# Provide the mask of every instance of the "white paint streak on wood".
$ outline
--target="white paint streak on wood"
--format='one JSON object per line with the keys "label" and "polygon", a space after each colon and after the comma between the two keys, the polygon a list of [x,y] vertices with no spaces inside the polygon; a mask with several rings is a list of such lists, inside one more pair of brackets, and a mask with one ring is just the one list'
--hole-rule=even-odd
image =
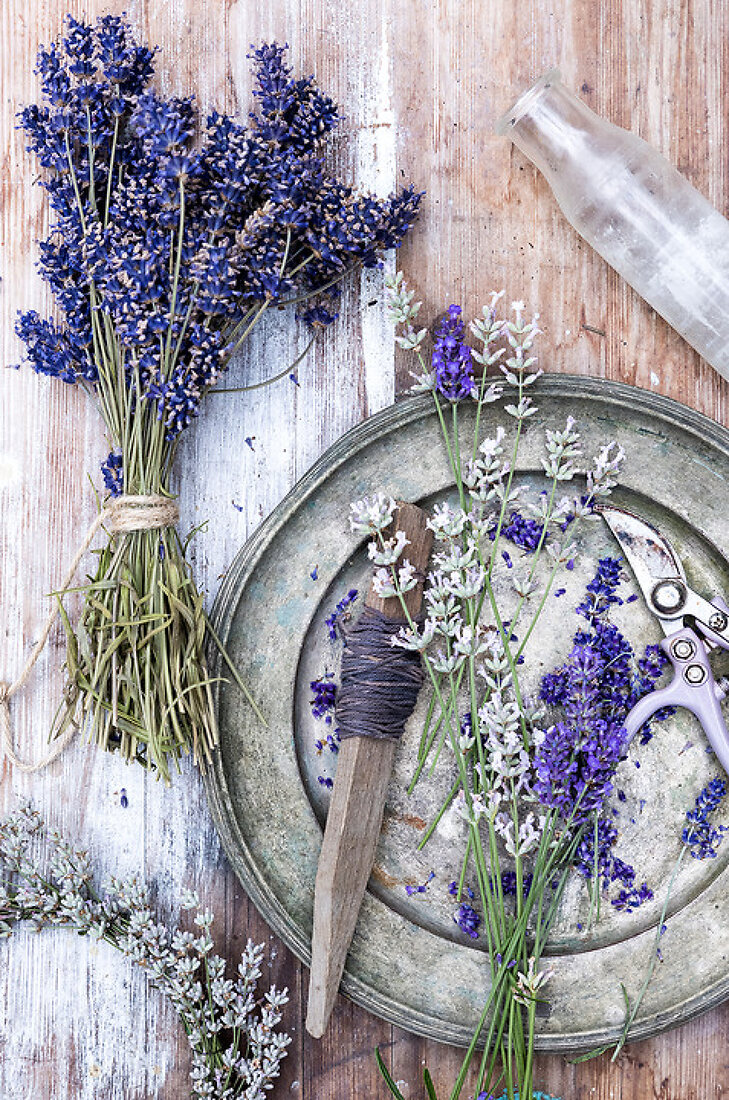
{"label": "white paint streak on wood", "polygon": [[[396,189],[396,121],[393,100],[390,3],[382,1],[379,13],[378,48],[370,59],[372,68],[368,70],[364,65],[358,67],[362,84],[362,115],[357,133],[357,168],[356,177],[358,184],[381,196],[387,195]],[[394,398],[394,351],[391,325],[386,315],[383,285],[384,274],[395,272],[396,256],[389,256],[382,270],[364,271],[360,282],[362,348],[368,412],[373,413],[391,404]]]}

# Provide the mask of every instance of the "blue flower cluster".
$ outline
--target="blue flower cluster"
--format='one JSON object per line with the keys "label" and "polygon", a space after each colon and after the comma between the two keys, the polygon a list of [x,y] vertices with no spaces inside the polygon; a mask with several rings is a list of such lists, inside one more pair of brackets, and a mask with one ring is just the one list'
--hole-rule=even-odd
{"label": "blue flower cluster", "polygon": [[[479,935],[478,931],[483,919],[469,903],[460,903],[453,915],[453,920],[463,932],[473,939],[477,939]],[[456,881],[451,881],[448,887],[449,894],[458,899],[463,891],[470,900],[474,901],[474,891],[468,886],[460,887]]]}
{"label": "blue flower cluster", "polygon": [[123,492],[123,464],[122,455],[115,452],[111,452],[101,465],[102,474],[105,486],[112,497],[120,496]]}
{"label": "blue flower cluster", "polygon": [[333,673],[326,673],[322,678],[309,682],[313,697],[310,703],[313,717],[318,718],[324,718],[327,724],[331,724],[336,700],[336,694],[337,686],[333,679]]}
{"label": "blue flower cluster", "polygon": [[410,897],[416,894],[425,893],[429,884],[435,877],[435,872],[431,871],[424,883],[416,884],[406,884],[405,887],[406,894]]}
{"label": "blue flower cluster", "polygon": [[[577,610],[588,622],[588,630],[579,629],[574,636],[572,652],[564,665],[543,678],[540,692],[541,700],[561,710],[564,716],[549,729],[535,756],[535,792],[545,805],[558,808],[565,820],[573,826],[587,826],[577,854],[575,867],[589,878],[596,873],[604,885],[618,881],[624,888],[615,903],[618,908],[633,909],[651,894],[646,885],[636,886],[634,869],[614,856],[612,849],[618,837],[614,824],[602,816],[605,802],[611,793],[614,773],[624,751],[624,718],[639,699],[653,689],[666,661],[657,646],[648,646],[638,661],[628,641],[607,618],[610,607],[622,600],[615,594],[620,580],[620,561],[606,557],[599,562],[597,572],[587,587],[586,597]],[[591,818],[598,814],[597,857],[594,850],[595,838]]]}
{"label": "blue flower cluster", "polygon": [[457,908],[453,916],[453,920],[463,932],[473,939],[477,939],[479,935],[478,930],[481,924],[481,917],[468,903],[461,903]]}
{"label": "blue flower cluster", "polygon": [[[508,870],[501,873],[501,881],[502,893],[506,896],[517,896],[517,876],[515,871]],[[533,877],[533,873],[528,873],[523,876],[522,887],[523,897],[527,898],[532,885]]]}
{"label": "blue flower cluster", "polygon": [[42,167],[55,224],[41,247],[39,268],[63,313],[61,325],[32,311],[21,314],[16,327],[33,369],[42,374],[107,390],[121,374],[135,412],[144,407],[163,424],[167,441],[173,440],[199,411],[199,404],[262,309],[290,298],[303,302],[303,319],[317,328],[333,321],[338,282],[353,265],[376,266],[384,250],[397,247],[416,216],[421,195],[408,188],[383,200],[353,190],[327,174],[322,143],[338,121],[337,108],[310,77],[296,78],[286,61],[286,47],[272,42],[252,51],[256,106],[246,125],[213,111],[201,126],[193,98],[166,98],[150,89],[155,51],[136,42],[125,16],[104,15],[93,26],[67,16],[63,38],[37,54],[43,101],[20,112],[20,125]]}
{"label": "blue flower cluster", "polygon": [[[514,509],[502,524],[500,533],[500,537],[505,538],[527,552],[535,552],[543,537],[544,526],[536,520],[526,517]],[[489,532],[489,537],[493,542],[496,537],[497,527],[495,523]],[[507,561],[506,565],[510,567],[510,561]]]}
{"label": "blue flower cluster", "polygon": [[574,863],[575,869],[587,879],[597,878],[602,888],[606,891],[612,883],[619,883],[621,888],[616,897],[611,900],[612,906],[621,911],[631,912],[646,901],[652,899],[653,893],[645,882],[637,886],[635,869],[614,854],[613,848],[618,838],[618,831],[613,821],[603,817],[597,819],[596,828],[588,827],[578,847]]}
{"label": "blue flower cluster", "polygon": [[[459,884],[455,881],[450,881],[448,888],[448,893],[454,897],[459,897]],[[474,891],[468,885],[464,885],[462,892],[466,894],[470,900],[474,900]]]}
{"label": "blue flower cluster", "polygon": [[587,619],[591,626],[601,623],[612,605],[620,605],[624,601],[615,593],[621,578],[621,559],[605,558],[600,559],[595,577],[587,584],[585,598],[577,607],[577,612]]}
{"label": "blue flower cluster", "polygon": [[325,620],[329,638],[332,641],[337,641],[342,622],[346,619],[350,612],[351,605],[355,602],[358,596],[358,589],[350,589],[347,594],[338,601],[334,610]]}
{"label": "blue flower cluster", "polygon": [[452,402],[458,402],[477,393],[473,373],[472,349],[464,342],[465,332],[461,308],[456,305],[451,305],[436,330],[432,355],[432,369],[436,393]]}
{"label": "blue flower cluster", "polygon": [[696,800],[694,808],[686,813],[686,824],[682,832],[682,841],[688,846],[692,856],[697,859],[715,858],[727,827],[723,825],[712,827],[708,816],[717,809],[726,795],[726,783],[724,779],[715,776],[702,790]]}

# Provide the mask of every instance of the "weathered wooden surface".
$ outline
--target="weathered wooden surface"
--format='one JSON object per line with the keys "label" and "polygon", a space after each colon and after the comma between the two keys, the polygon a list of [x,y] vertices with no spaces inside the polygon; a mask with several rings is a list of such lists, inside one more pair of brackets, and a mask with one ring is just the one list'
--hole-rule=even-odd
{"label": "weathered wooden surface", "polygon": [[[474,0],[370,0],[368,4],[314,0],[137,2],[6,0],[2,5],[2,218],[0,362],[12,365],[20,355],[12,330],[16,309],[49,306],[32,264],[47,214],[14,122],[14,111],[37,95],[32,63],[37,45],[55,35],[67,7],[76,15],[126,9],[144,34],[163,47],[157,64],[161,86],[180,95],[194,90],[203,104],[248,110],[247,47],[265,37],[288,40],[296,66],[316,74],[342,104],[346,120],[334,155],[344,175],[383,192],[409,178],[428,191],[422,219],[398,260],[423,299],[428,320],[453,300],[473,314],[495,286],[540,311],[545,337],[544,367],[626,380],[675,397],[727,423],[727,386],[573,234],[536,171],[490,129],[513,95],[555,61],[592,107],[649,140],[724,212],[729,205],[727,170],[729,9],[718,0],[579,0],[478,3]],[[196,541],[196,572],[210,598],[240,543],[329,442],[407,385],[407,365],[396,356],[381,306],[380,275],[370,275],[345,295],[340,323],[299,368],[300,389],[287,382],[249,395],[216,396],[181,448],[179,470],[184,526],[212,518]],[[187,1044],[172,1014],[112,952],[58,933],[19,936],[1,947],[0,1097],[88,1100],[186,1096]],[[62,573],[95,509],[86,472],[96,473],[105,449],[97,416],[82,395],[24,372],[0,375],[0,602],[4,643],[0,673],[11,678],[44,618],[44,595]],[[77,745],[45,774],[33,778],[4,774],[0,804],[28,794],[52,821],[93,850],[101,872],[143,872],[154,885],[162,913],[174,916],[182,885],[194,885],[217,914],[220,943],[231,959],[249,934],[261,940],[269,935],[226,867],[204,801],[201,783],[190,767],[168,792],[145,780],[140,773]],[[272,938],[271,975],[292,989],[286,1022],[295,1039],[275,1095],[318,1100],[385,1097],[371,1054],[379,1043],[406,1095],[419,1099],[422,1062],[427,1060],[439,1091],[449,1087],[461,1053],[413,1038],[339,999],[328,1035],[319,1043],[303,1036],[306,973]],[[544,1089],[570,1100],[699,1100],[723,1096],[729,1081],[729,1009],[722,1007],[678,1031],[629,1048],[614,1067],[605,1058],[573,1067],[557,1057],[540,1057],[536,1079]],[[40,751],[60,687],[61,640],[59,631],[23,703],[14,707],[22,749]],[[251,342],[234,378],[255,381],[296,355],[304,334],[274,318]],[[119,805],[123,786],[130,806]]]}

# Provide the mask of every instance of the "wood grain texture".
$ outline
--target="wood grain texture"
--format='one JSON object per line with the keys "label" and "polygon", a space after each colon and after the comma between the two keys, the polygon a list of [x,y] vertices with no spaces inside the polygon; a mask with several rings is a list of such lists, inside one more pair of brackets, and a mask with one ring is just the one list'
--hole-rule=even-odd
{"label": "wood grain texture", "polygon": [[[521,88],[554,63],[594,109],[648,139],[723,211],[728,205],[729,8],[720,0],[398,0],[268,0],[128,0],[5,0],[0,7],[2,88],[0,362],[13,365],[20,357],[12,326],[17,308],[50,308],[33,266],[48,214],[13,119],[16,109],[38,95],[33,68],[36,46],[57,33],[65,9],[78,16],[125,9],[144,34],[160,45],[159,83],[168,93],[196,93],[203,106],[249,109],[248,45],[266,37],[289,41],[295,67],[313,72],[342,105],[345,121],[333,157],[345,176],[383,192],[408,179],[427,190],[422,219],[397,259],[423,300],[423,316],[430,321],[452,300],[473,314],[495,287],[541,311],[544,367],[624,380],[670,395],[726,423],[728,387],[570,229],[537,171],[492,131],[493,121]],[[346,291],[339,324],[299,368],[300,389],[287,382],[251,394],[214,397],[181,448],[178,470],[184,528],[211,519],[194,543],[195,570],[210,599],[239,544],[329,443],[408,384],[407,361],[395,349],[382,309],[381,275],[374,272]],[[111,951],[59,933],[20,934],[1,948],[0,1096],[5,1100],[127,1100],[187,1096],[187,1044],[171,1013]],[[217,915],[221,946],[232,960],[247,935],[267,940],[269,933],[229,874],[208,815],[199,778],[190,767],[168,792],[130,768],[78,744],[40,777],[3,774],[0,809],[28,795],[52,821],[92,850],[101,873],[146,874],[163,915],[174,917],[182,885],[194,885]],[[0,375],[0,601],[3,641],[0,674],[12,677],[42,623],[49,589],[61,575],[95,510],[87,472],[98,482],[98,462],[106,451],[97,415],[81,394],[28,373],[8,371]],[[321,1100],[384,1099],[371,1052],[378,1043],[410,1100],[420,1099],[422,1062],[427,1061],[440,1092],[452,1082],[461,1054],[392,1028],[339,998],[327,1037],[316,1043],[302,1033],[307,976],[272,936],[270,974],[293,992],[286,1019],[294,1041],[274,1096]],[[536,1078],[543,1089],[570,1100],[702,1100],[724,1096],[729,1086],[729,1010],[726,1006],[669,1035],[629,1047],[614,1067],[605,1058],[572,1067],[558,1057],[539,1057]],[[58,630],[24,700],[13,708],[22,751],[40,751],[59,691],[62,640]],[[260,380],[297,355],[305,334],[275,317],[260,330],[233,371],[231,384]],[[119,805],[123,786],[130,806]]]}

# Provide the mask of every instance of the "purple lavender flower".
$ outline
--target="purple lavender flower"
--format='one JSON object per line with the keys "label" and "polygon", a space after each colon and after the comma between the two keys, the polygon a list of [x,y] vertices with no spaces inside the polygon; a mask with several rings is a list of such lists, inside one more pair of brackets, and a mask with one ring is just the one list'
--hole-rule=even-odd
{"label": "purple lavender flower", "polygon": [[599,561],[596,575],[588,584],[585,598],[577,609],[578,613],[584,616],[592,625],[603,620],[607,611],[611,605],[623,603],[621,599],[616,594],[616,589],[620,581],[621,565],[619,559],[605,558]]}
{"label": "purple lavender flower", "polygon": [[682,841],[689,847],[692,857],[698,859],[715,858],[724,834],[728,828],[724,826],[712,827],[709,817],[720,805],[726,794],[726,781],[716,776],[702,789],[695,802],[694,808],[686,813],[686,824],[682,832]]}
{"label": "purple lavender flower", "polygon": [[435,872],[431,870],[425,882],[420,884],[409,884],[405,885],[405,889],[406,893],[409,897],[418,894],[425,893],[429,884],[435,876]]}
{"label": "purple lavender flower", "polygon": [[435,378],[435,391],[450,402],[457,402],[476,394],[476,387],[473,375],[472,353],[470,348],[464,341],[464,327],[459,306],[451,305],[436,331],[432,359],[432,367]]}
{"label": "purple lavender flower", "polygon": [[[515,871],[508,870],[501,873],[501,879],[502,893],[506,896],[517,896],[517,876]],[[528,873],[523,876],[522,887],[524,899],[528,896],[533,880],[533,874]]]}
{"label": "purple lavender flower", "polygon": [[617,897],[611,900],[611,905],[618,910],[629,913],[632,912],[654,896],[653,892],[644,881],[638,888],[631,882],[627,887],[622,889]]}
{"label": "purple lavender flower", "polygon": [[[454,897],[459,897],[459,884],[455,881],[450,881],[448,888],[448,893]],[[462,890],[470,900],[474,900],[474,890],[465,884]]]}
{"label": "purple lavender flower", "polygon": [[586,599],[578,606],[578,613],[587,619],[591,629],[578,631],[574,636],[573,649],[565,665],[543,678],[540,694],[543,701],[564,711],[564,718],[550,729],[536,757],[537,791],[546,805],[559,805],[565,817],[585,822],[594,809],[599,809],[612,790],[611,777],[623,753],[625,717],[639,699],[652,690],[665,662],[659,659],[656,647],[647,647],[636,668],[632,647],[614,625],[607,622],[608,609],[620,599],[614,594],[620,579],[620,562],[607,558],[600,561],[596,575],[587,587]]}
{"label": "purple lavender flower", "polygon": [[461,903],[454,913],[453,920],[463,932],[473,939],[478,938],[478,929],[481,923],[481,917],[471,906],[466,903]]}
{"label": "purple lavender flower", "polygon": [[334,642],[338,639],[342,621],[346,618],[349,609],[358,596],[358,589],[350,589],[346,595],[338,601],[333,612],[325,618],[325,622],[328,632],[329,639]]}
{"label": "purple lavender flower", "polygon": [[325,718],[330,717],[334,710],[336,698],[336,683],[332,680],[333,673],[326,673],[322,678],[311,681],[310,686],[313,696],[311,701],[312,715],[316,718]]}
{"label": "purple lavender flower", "polygon": [[111,452],[101,466],[105,487],[113,497],[117,497],[123,493],[123,481],[122,458],[121,454]]}
{"label": "purple lavender flower", "polygon": [[[514,509],[503,523],[501,527],[500,536],[506,539],[522,549],[530,553],[536,551],[541,541],[547,541],[543,535],[544,527],[536,520],[527,518]],[[493,542],[496,537],[497,527],[495,523],[488,533],[490,538]]]}
{"label": "purple lavender flower", "polygon": [[335,320],[336,283],[355,265],[376,266],[385,250],[397,247],[416,216],[421,196],[410,187],[383,200],[352,190],[328,174],[322,153],[323,141],[338,121],[337,108],[310,77],[296,78],[286,62],[286,47],[271,42],[252,51],[256,106],[247,126],[214,111],[200,127],[193,98],[167,98],[150,89],[155,51],[137,43],[125,17],[103,16],[93,26],[67,16],[63,40],[39,51],[37,68],[45,102],[24,108],[18,121],[47,176],[43,181],[56,222],[41,248],[40,270],[64,314],[61,325],[30,310],[20,315],[16,326],[31,366],[38,372],[69,382],[95,386],[99,369],[125,370],[132,407],[149,402],[170,443],[197,416],[203,396],[215,385],[255,312],[288,296],[301,302],[302,318],[316,329]]}

